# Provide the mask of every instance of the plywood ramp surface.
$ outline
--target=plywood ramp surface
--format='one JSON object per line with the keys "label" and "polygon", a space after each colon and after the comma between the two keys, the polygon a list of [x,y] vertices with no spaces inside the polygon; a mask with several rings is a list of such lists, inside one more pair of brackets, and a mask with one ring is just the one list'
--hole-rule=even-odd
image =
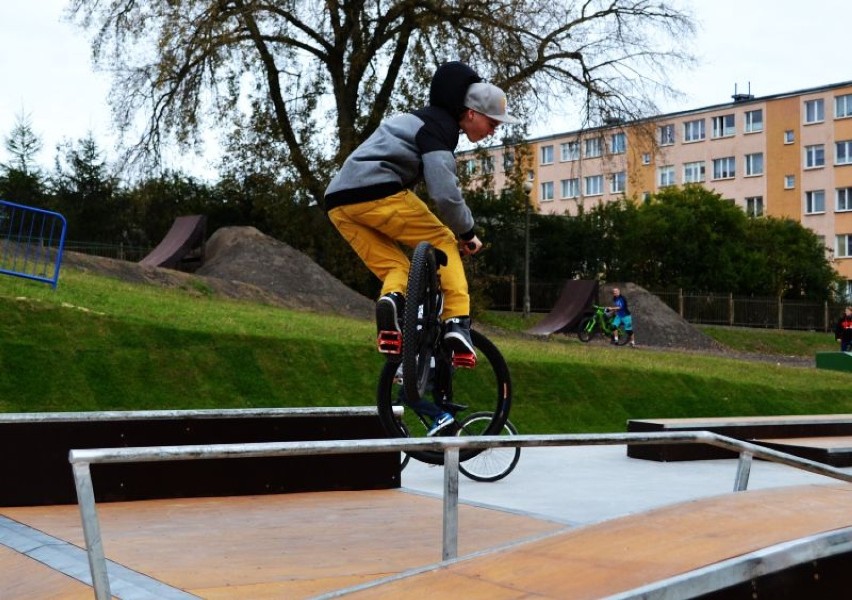
{"label": "plywood ramp surface", "polygon": [[0,598],[12,600],[91,600],[93,596],[92,587],[54,570],[31,558],[0,545]]}
{"label": "plywood ramp surface", "polygon": [[825,485],[745,492],[685,503],[577,529],[548,538],[469,560],[461,560],[439,569],[401,579],[348,595],[347,599],[453,598],[499,600],[530,599],[595,599],[625,591],[780,543],[852,525],[852,485]]}
{"label": "plywood ramp surface", "polygon": [[[442,500],[396,490],[354,492],[333,492],[218,498],[160,500],[123,503],[100,503],[98,507],[106,558],[169,585],[208,599],[253,599],[307,598],[439,562],[442,549]],[[462,504],[460,508],[459,554],[467,554],[566,529],[566,525]],[[79,510],[76,505],[44,507],[0,508],[0,514],[84,548]]]}

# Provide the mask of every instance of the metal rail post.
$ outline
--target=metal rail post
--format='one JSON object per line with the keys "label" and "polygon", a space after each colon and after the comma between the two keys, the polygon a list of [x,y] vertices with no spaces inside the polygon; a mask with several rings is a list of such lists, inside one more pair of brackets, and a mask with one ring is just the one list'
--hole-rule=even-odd
{"label": "metal rail post", "polygon": [[737,470],[733,492],[745,491],[747,489],[753,460],[753,454],[744,450],[739,455]]}
{"label": "metal rail post", "polygon": [[458,557],[458,523],[459,463],[459,449],[455,447],[446,449],[444,453],[444,488],[443,509],[444,513],[443,524],[443,543],[442,560],[446,561]]}
{"label": "metal rail post", "polygon": [[96,600],[111,600],[111,593],[104,551],[97,513],[89,463],[85,462],[72,463],[73,472],[79,505],[93,586]]}

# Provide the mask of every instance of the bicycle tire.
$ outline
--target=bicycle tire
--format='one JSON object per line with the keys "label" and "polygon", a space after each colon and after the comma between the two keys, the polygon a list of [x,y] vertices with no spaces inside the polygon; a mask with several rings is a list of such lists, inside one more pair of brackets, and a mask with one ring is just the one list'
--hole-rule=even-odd
{"label": "bicycle tire", "polygon": [[[470,479],[480,482],[495,482],[504,478],[514,470],[520,458],[521,451],[520,447],[498,447],[486,449],[465,461],[460,463],[459,470]],[[461,424],[457,435],[484,435],[483,432],[492,419],[491,413],[479,412],[468,416]],[[507,419],[499,435],[517,435],[518,432],[513,423]]]}
{"label": "bicycle tire", "polygon": [[615,342],[617,346],[623,346],[627,344],[629,340],[629,337],[623,325],[621,325],[614,329],[614,333],[618,336]]}
{"label": "bicycle tire", "polygon": [[421,242],[415,247],[410,266],[403,321],[402,370],[406,395],[412,402],[416,402],[425,395],[430,373],[431,362],[441,330],[441,325],[439,311],[440,297],[439,281],[434,248],[427,242]]}
{"label": "bicycle tire", "polygon": [[[411,457],[407,452],[401,451],[400,471],[404,470],[410,461]],[[407,429],[404,424],[400,423],[405,432],[407,438]]]}
{"label": "bicycle tire", "polygon": [[[471,330],[471,337],[478,354],[477,368],[471,369],[455,369],[452,375],[452,403],[451,407],[460,423],[470,414],[485,412],[492,415],[491,423],[486,427],[484,435],[498,435],[507,421],[511,405],[512,386],[508,367],[502,355],[493,343],[476,330]],[[395,382],[398,365],[387,361],[382,369],[377,390],[377,408],[381,424],[389,437],[425,437],[429,423],[409,407],[404,407],[402,422],[394,414],[394,406],[406,403],[404,374],[402,384]],[[444,452],[428,451],[413,451],[408,453],[412,458],[430,464],[443,465]],[[460,461],[466,461],[481,451],[473,449],[465,449],[460,452]],[[455,424],[447,429],[447,435],[455,435],[459,425]],[[446,361],[450,359],[439,354],[435,360]]]}
{"label": "bicycle tire", "polygon": [[588,343],[597,335],[597,326],[595,321],[595,317],[584,317],[580,322],[578,328],[578,337],[581,342]]}

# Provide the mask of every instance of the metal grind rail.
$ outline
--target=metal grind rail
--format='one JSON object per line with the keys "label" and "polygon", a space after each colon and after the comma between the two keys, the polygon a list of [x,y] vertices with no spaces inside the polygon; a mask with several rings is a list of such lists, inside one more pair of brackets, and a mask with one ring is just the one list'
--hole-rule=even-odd
{"label": "metal grind rail", "polygon": [[513,447],[534,447],[682,443],[703,443],[733,451],[740,454],[732,491],[743,491],[747,489],[753,457],[852,483],[852,475],[836,468],[728,437],[705,431],[685,432],[488,436],[453,437],[426,439],[391,439],[198,445],[88,449],[70,450],[69,461],[72,466],[93,586],[97,600],[110,600],[111,593],[90,468],[90,464],[103,464],[215,459],[273,457],[409,451],[443,451],[445,456],[444,471],[442,560],[447,561],[457,558],[459,453],[460,449],[479,449]]}

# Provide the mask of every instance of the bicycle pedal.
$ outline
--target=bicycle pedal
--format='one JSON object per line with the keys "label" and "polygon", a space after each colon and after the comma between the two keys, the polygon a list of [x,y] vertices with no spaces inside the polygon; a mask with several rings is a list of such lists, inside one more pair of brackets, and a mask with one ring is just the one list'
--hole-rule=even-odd
{"label": "bicycle pedal", "polygon": [[398,331],[391,330],[389,331],[379,331],[377,339],[377,347],[379,352],[384,354],[397,355],[401,354],[402,344],[402,334]]}
{"label": "bicycle pedal", "polygon": [[473,368],[476,366],[477,358],[475,353],[453,353],[452,360],[453,366],[459,368]]}

